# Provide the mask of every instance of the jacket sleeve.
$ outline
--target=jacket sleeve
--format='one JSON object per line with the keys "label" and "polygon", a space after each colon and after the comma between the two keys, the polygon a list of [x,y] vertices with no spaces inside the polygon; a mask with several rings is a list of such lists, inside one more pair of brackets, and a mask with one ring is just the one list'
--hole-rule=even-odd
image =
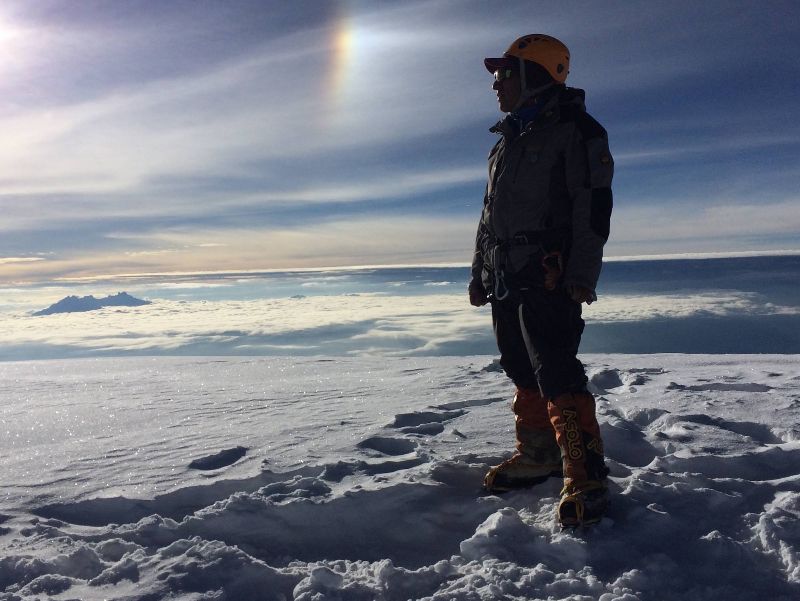
{"label": "jacket sleeve", "polygon": [[[485,236],[485,228],[483,224],[483,216],[479,221],[475,240],[473,257],[471,267],[471,280],[477,282],[482,282],[482,272],[484,263],[483,258],[483,240]],[[486,193],[484,196],[484,207],[486,203]]]}
{"label": "jacket sleeve", "polygon": [[579,285],[592,291],[592,298],[596,300],[595,291],[602,265],[603,248],[609,236],[613,198],[611,188],[614,166],[605,129],[590,116],[584,112],[576,119],[576,126],[565,153],[567,187],[572,201],[572,244],[564,281],[565,285]]}

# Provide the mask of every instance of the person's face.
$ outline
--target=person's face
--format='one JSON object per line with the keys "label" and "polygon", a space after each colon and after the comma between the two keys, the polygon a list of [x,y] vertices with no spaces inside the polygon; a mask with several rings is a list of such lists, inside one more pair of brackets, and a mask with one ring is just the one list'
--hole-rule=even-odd
{"label": "person's face", "polygon": [[494,72],[495,80],[491,88],[496,91],[500,111],[507,113],[511,112],[518,102],[521,92],[519,74],[513,69],[499,69]]}

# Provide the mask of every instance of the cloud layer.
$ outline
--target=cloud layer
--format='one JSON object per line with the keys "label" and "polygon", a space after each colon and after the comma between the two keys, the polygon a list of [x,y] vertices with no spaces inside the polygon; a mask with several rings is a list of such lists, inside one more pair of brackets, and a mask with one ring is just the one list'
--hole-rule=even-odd
{"label": "cloud layer", "polygon": [[[0,313],[0,359],[133,354],[222,355],[344,355],[356,354],[445,355],[495,354],[489,310],[469,307],[463,294],[414,295],[354,294],[239,301],[200,301],[158,300],[150,305],[134,308],[109,308],[92,312],[35,317],[19,312]],[[595,325],[633,324],[643,328],[650,322],[679,323],[695,319],[780,316],[797,318],[800,308],[766,302],[756,294],[723,291],[698,294],[634,295],[606,295],[583,313],[590,329]]]}

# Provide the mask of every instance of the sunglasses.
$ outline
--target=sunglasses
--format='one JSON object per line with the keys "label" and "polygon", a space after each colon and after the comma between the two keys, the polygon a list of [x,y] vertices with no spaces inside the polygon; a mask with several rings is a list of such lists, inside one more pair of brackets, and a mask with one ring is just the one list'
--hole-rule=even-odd
{"label": "sunglasses", "polygon": [[514,69],[506,68],[502,68],[494,71],[494,75],[495,81],[499,82],[510,78],[517,74]]}

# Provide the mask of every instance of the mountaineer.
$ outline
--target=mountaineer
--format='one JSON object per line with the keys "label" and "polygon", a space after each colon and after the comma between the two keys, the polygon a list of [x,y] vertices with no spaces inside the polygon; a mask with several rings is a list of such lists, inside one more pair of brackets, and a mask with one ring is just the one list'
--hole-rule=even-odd
{"label": "mountaineer", "polygon": [[593,302],[610,225],[613,166],[605,129],[585,111],[583,90],[565,87],[570,62],[569,49],[559,40],[543,34],[529,34],[515,40],[501,58],[485,58],[484,65],[492,73],[500,111],[508,114],[490,130],[500,136],[489,155],[488,182],[478,229],[468,292],[471,305],[481,306],[490,301],[501,366],[517,388],[512,407],[516,423],[516,451],[511,458],[490,469],[483,483],[489,492],[500,492],[536,484],[552,476],[564,476],[557,518],[562,527],[575,527],[600,521],[608,505],[607,474],[594,397],[587,391],[585,369],[576,356],[584,326],[581,304]]}

